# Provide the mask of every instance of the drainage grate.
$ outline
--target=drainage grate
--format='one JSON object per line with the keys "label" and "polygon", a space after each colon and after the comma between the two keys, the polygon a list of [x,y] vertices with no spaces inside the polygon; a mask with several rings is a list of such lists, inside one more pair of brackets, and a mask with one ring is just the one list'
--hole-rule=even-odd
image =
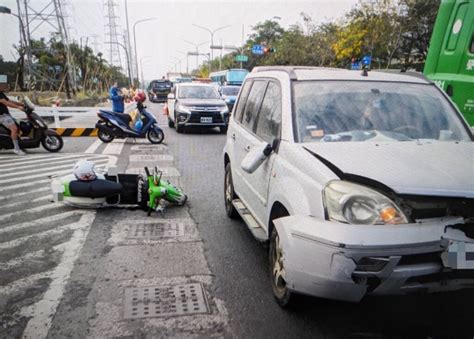
{"label": "drainage grate", "polygon": [[197,283],[187,284],[171,286],[134,287],[125,289],[124,302],[124,319],[130,319],[156,317],[179,316],[198,314],[209,313],[207,301],[201,284]]}
{"label": "drainage grate", "polygon": [[132,225],[129,231],[128,236],[130,238],[164,238],[179,237],[184,236],[185,230],[185,226],[184,222],[165,222],[152,223],[140,224]]}

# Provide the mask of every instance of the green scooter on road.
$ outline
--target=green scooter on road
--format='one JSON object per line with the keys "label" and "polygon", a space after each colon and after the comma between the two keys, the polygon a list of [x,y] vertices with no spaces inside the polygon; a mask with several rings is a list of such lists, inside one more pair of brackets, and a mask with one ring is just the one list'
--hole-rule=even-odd
{"label": "green scooter on road", "polygon": [[149,217],[153,211],[159,212],[164,211],[163,200],[176,205],[181,206],[185,204],[187,200],[187,196],[183,193],[181,189],[174,185],[168,180],[162,179],[162,172],[155,167],[152,175],[146,166],[145,171],[146,175],[136,174],[115,174],[113,170],[103,174],[96,174],[94,180],[80,180],[73,174],[62,177],[53,178],[51,184],[54,202],[61,202],[67,205],[80,208],[99,208],[115,206],[132,207],[137,206],[146,211]]}

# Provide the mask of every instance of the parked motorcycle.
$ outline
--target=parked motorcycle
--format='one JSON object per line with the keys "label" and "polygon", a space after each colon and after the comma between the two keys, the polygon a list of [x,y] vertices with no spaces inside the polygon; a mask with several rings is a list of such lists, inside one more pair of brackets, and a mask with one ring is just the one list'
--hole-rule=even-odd
{"label": "parked motorcycle", "polygon": [[[18,140],[20,148],[25,149],[38,148],[41,144],[48,152],[57,152],[61,150],[63,146],[63,142],[62,137],[53,130],[49,129],[41,117],[34,112],[35,107],[29,99],[25,97],[24,101],[26,118],[16,122],[19,132],[19,140]],[[11,133],[9,129],[0,124],[0,149],[13,149],[14,147],[11,137]]]}
{"label": "parked motorcycle", "polygon": [[154,116],[146,110],[146,107],[141,102],[137,102],[138,118],[131,128],[132,117],[128,114],[120,113],[104,110],[100,110],[97,114],[100,120],[96,123],[96,127],[98,130],[98,138],[105,143],[108,143],[112,141],[116,138],[146,138],[153,144],[160,144],[164,139],[164,132],[159,126]]}
{"label": "parked motorcycle", "polygon": [[72,174],[63,177],[53,178],[51,185],[54,201],[63,203],[70,206],[82,208],[99,208],[113,206],[128,206],[132,205],[137,206],[148,212],[149,217],[153,211],[162,211],[163,207],[160,203],[161,199],[180,206],[185,204],[187,200],[187,196],[183,193],[181,189],[172,184],[167,180],[162,180],[162,172],[155,167],[152,175],[146,166],[145,168],[146,176],[137,174],[115,174],[113,170],[103,174],[98,174],[94,180],[78,180],[76,176]]}

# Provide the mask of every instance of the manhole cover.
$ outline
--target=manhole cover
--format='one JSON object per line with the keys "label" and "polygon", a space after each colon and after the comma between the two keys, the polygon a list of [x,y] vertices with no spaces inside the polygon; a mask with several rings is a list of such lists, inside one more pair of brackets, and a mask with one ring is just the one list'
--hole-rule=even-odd
{"label": "manhole cover", "polygon": [[171,286],[134,287],[125,289],[124,302],[124,319],[130,319],[156,317],[179,316],[198,314],[209,313],[207,302],[202,286],[197,282],[192,284],[186,284]]}
{"label": "manhole cover", "polygon": [[184,236],[185,228],[184,222],[162,222],[158,223],[141,224],[133,225],[132,226],[129,231],[128,238],[167,238]]}

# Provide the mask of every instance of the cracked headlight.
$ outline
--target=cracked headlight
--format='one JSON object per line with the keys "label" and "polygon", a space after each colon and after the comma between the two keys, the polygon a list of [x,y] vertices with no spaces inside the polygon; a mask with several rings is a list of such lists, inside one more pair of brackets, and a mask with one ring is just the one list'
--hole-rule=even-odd
{"label": "cracked headlight", "polygon": [[329,220],[337,221],[345,223],[356,224],[404,224],[408,223],[408,219],[398,206],[386,196],[370,188],[357,184],[345,181],[331,181],[324,189],[325,206]]}

